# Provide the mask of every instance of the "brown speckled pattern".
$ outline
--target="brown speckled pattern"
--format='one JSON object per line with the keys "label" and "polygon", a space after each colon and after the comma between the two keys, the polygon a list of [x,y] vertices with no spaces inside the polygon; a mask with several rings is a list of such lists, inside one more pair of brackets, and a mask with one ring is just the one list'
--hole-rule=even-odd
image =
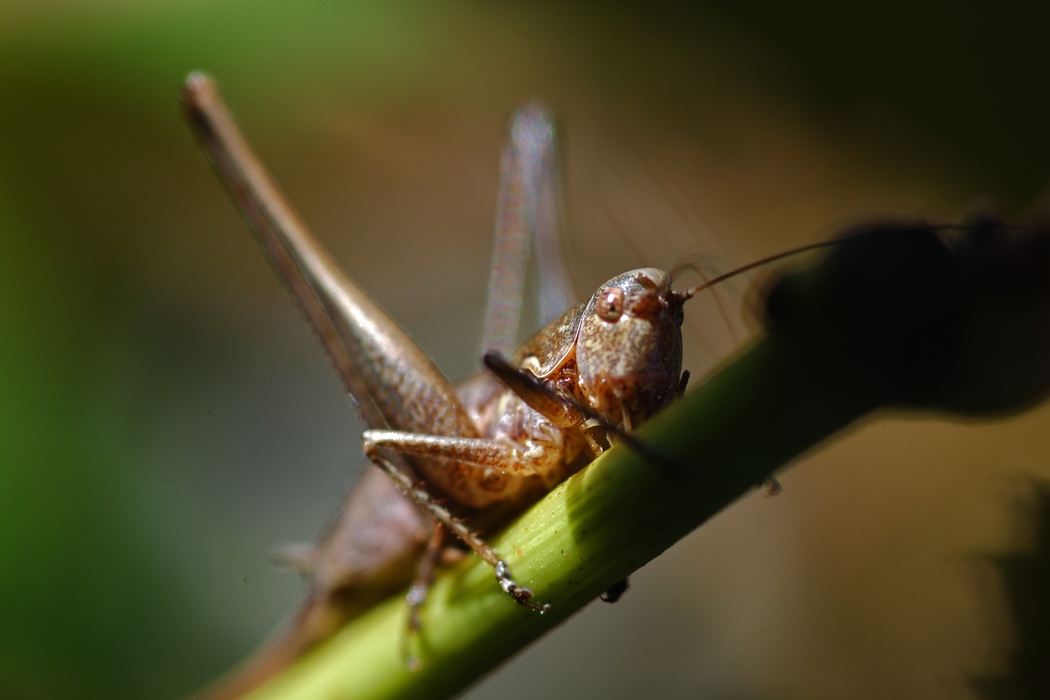
{"label": "brown speckled pattern", "polygon": [[[626,430],[635,428],[673,399],[681,374],[682,344],[681,335],[682,303],[670,294],[670,276],[664,271],[648,268],[624,273],[604,284],[591,298],[542,331],[515,355],[523,367],[550,381],[557,392],[571,390],[577,400],[596,411],[611,423]],[[615,321],[608,320],[598,313],[598,303],[612,289],[621,289],[624,299],[623,310]],[[548,348],[558,348],[559,356],[556,361],[530,355]],[[563,351],[564,340],[556,339],[559,333],[576,341]]]}

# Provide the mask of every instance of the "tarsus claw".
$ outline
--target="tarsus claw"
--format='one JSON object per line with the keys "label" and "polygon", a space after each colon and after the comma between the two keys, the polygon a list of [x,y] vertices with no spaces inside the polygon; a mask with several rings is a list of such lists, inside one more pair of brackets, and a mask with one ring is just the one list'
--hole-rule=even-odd
{"label": "tarsus claw", "polygon": [[522,587],[517,584],[511,579],[509,568],[503,560],[499,560],[495,568],[495,574],[497,581],[503,590],[513,598],[518,603],[542,614],[550,608],[549,604],[538,604],[530,602],[533,595],[532,591],[526,587]]}

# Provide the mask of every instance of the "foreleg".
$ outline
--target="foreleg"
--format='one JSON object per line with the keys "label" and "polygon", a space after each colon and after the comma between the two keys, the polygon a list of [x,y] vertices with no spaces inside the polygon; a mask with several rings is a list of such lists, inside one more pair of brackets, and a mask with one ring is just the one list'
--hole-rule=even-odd
{"label": "foreleg", "polygon": [[648,461],[673,472],[678,470],[677,463],[589,408],[576,401],[573,397],[556,392],[529,372],[513,365],[498,353],[488,351],[483,358],[484,365],[525,403],[556,425],[563,426],[578,424],[600,426]]}

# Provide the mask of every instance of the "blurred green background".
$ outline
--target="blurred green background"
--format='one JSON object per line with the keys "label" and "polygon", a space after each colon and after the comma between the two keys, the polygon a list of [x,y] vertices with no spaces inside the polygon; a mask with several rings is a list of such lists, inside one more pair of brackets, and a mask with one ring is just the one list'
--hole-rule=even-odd
{"label": "blurred green background", "polygon": [[[558,113],[564,128],[569,251],[581,291],[631,267],[672,265],[699,253],[722,269],[830,233],[843,223],[885,214],[953,219],[977,207],[1020,215],[1044,198],[1050,175],[1050,63],[1045,48],[1050,4],[998,2],[713,2],[695,7],[570,3],[105,0],[98,2],[3,0],[0,4],[0,698],[173,698],[188,694],[242,658],[295,607],[302,583],[267,563],[274,544],[313,538],[333,514],[361,463],[358,426],[320,352],[179,120],[176,92],[190,69],[213,73],[253,142],[299,209],[346,268],[456,380],[476,369],[502,127],[517,102],[538,95]],[[946,423],[933,416],[879,416],[784,474],[782,497],[745,499],[634,576],[632,590],[618,606],[593,606],[472,691],[467,697],[967,698],[966,675],[1002,669],[1004,629],[995,597],[980,594],[990,574],[973,556],[1011,541],[1009,510],[1027,475],[1048,475],[1050,411],[1042,408],[995,423]],[[750,324],[725,324],[707,299],[688,312],[686,366],[701,373],[723,357]],[[726,296],[741,308],[746,284]]]}

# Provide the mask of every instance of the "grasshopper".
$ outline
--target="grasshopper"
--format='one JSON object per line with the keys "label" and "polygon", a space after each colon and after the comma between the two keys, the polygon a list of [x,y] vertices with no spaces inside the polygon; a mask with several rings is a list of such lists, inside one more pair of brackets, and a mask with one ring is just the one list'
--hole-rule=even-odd
{"label": "grasshopper", "polygon": [[[410,632],[417,629],[430,578],[454,539],[492,565],[497,583],[516,602],[542,614],[548,607],[514,579],[506,563],[476,532],[495,528],[619,441],[659,464],[667,461],[631,436],[634,429],[684,392],[690,373],[681,371],[683,306],[698,291],[764,263],[824,244],[820,243],[772,256],[685,290],[674,290],[670,273],[649,267],[614,276],[587,300],[570,308],[571,288],[557,245],[557,174],[553,120],[543,108],[531,104],[515,113],[501,163],[501,181],[484,345],[486,369],[454,388],[410,337],[347,277],[307,229],[248,146],[209,77],[193,73],[183,87],[183,111],[202,148],[329,355],[337,375],[369,428],[363,434],[364,453],[371,463],[354,488],[340,516],[317,547],[290,558],[313,577],[308,597],[288,632],[217,697],[237,697],[321,641],[354,616],[413,581],[408,594]],[[529,240],[535,234],[548,279],[541,281],[544,328],[514,351]],[[615,601],[626,587],[620,583],[602,598]]]}

